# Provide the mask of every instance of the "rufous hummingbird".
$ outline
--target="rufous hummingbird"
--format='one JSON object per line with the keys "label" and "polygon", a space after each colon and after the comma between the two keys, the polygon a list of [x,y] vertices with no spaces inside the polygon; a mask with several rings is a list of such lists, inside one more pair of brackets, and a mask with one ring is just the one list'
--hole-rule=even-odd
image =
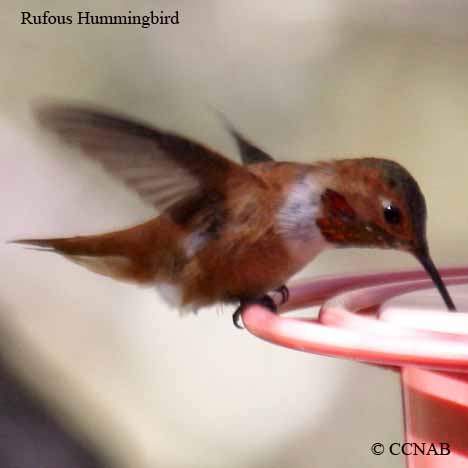
{"label": "rufous hummingbird", "polygon": [[227,127],[239,147],[243,166],[202,145],[181,137],[114,114],[79,106],[57,105],[42,106],[36,113],[40,124],[69,144],[76,145],[160,212],[156,218],[131,228],[103,234],[65,238],[20,240],[16,242],[56,252],[94,272],[120,280],[155,287],[166,301],[177,308],[193,310],[216,303],[238,303],[239,307],[232,318],[237,326],[243,306],[256,301],[276,311],[276,304],[267,293],[277,290],[287,301],[286,281],[328,247],[372,247],[396,249],[412,253],[422,264],[438,289],[448,309],[455,310],[455,306],[430,256],[426,236],[426,207],[423,195],[415,179],[399,164],[390,160],[370,157],[313,163],[276,162],[272,157],[248,141],[228,123]]}

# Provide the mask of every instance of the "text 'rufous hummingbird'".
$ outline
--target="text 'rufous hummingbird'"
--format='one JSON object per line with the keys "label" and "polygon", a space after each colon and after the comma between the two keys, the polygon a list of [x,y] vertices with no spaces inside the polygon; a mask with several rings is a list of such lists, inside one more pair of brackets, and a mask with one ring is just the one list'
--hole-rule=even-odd
{"label": "text 'rufous hummingbird'", "polygon": [[173,306],[195,310],[216,303],[240,303],[233,317],[236,326],[243,306],[256,301],[276,311],[276,305],[267,293],[277,290],[287,299],[286,281],[325,249],[337,247],[373,247],[397,249],[412,253],[422,264],[438,289],[449,310],[456,309],[430,256],[426,236],[426,207],[424,198],[416,181],[401,165],[390,160],[377,158],[348,159],[308,164],[274,161],[272,157],[250,143],[228,124],[228,129],[237,142],[244,165],[240,165],[195,142],[123,117],[79,106],[49,105],[38,109],[39,124],[57,135],[65,142],[77,146],[159,211],[160,215],[149,221],[131,228],[106,234],[52,239],[32,239],[15,241],[57,252],[94,272],[120,280],[157,288],[164,299]]}

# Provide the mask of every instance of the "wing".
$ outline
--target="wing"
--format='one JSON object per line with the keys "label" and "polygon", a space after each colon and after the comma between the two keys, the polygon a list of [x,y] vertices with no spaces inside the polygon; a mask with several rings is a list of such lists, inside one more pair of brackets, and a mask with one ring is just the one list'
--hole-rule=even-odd
{"label": "wing", "polygon": [[252,183],[262,185],[261,180],[246,169],[204,146],[184,138],[111,113],[79,106],[57,104],[43,106],[37,109],[37,117],[41,126],[55,134],[63,141],[71,145],[78,146],[85,154],[99,163],[109,172],[122,181],[145,201],[162,210],[182,199],[200,192],[213,192],[222,194],[225,189],[227,179],[233,178]]}
{"label": "wing", "polygon": [[239,133],[235,129],[230,129],[230,133],[236,141],[239,151],[241,155],[242,163],[245,165],[275,161],[272,157],[259,148],[254,145],[247,140]]}
{"label": "wing", "polygon": [[221,119],[225,127],[234,139],[240,152],[242,164],[247,165],[274,161],[274,158],[253,144],[242,135],[221,112],[216,112]]}

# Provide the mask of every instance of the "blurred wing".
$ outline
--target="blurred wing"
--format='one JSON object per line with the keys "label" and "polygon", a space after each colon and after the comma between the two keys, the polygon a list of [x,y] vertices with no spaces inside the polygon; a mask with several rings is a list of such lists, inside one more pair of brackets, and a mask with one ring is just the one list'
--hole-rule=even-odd
{"label": "blurred wing", "polygon": [[245,165],[275,161],[272,157],[259,148],[252,144],[247,140],[239,133],[235,130],[231,128],[230,132],[237,144],[241,157],[242,163]]}
{"label": "blurred wing", "polygon": [[223,122],[225,127],[234,139],[240,152],[242,163],[245,165],[274,161],[274,158],[253,144],[242,135],[221,112],[216,112]]}
{"label": "blurred wing", "polygon": [[227,179],[232,177],[259,183],[259,179],[241,166],[202,145],[178,136],[117,115],[83,107],[64,105],[47,105],[37,109],[37,117],[41,126],[57,135],[62,141],[78,147],[87,155],[102,165],[105,169],[132,189],[145,201],[161,210],[190,195],[206,190],[222,193],[225,188]]}

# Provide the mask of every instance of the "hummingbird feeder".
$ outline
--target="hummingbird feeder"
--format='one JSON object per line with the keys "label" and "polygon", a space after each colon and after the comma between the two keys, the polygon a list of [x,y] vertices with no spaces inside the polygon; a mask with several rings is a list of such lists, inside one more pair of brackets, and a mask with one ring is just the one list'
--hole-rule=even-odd
{"label": "hummingbird feeder", "polygon": [[[317,319],[288,317],[276,314],[259,305],[251,305],[242,312],[242,320],[246,328],[254,335],[275,344],[293,349],[311,353],[354,360],[392,369],[400,374],[406,441],[415,444],[432,444],[449,443],[450,453],[445,456],[423,456],[407,455],[407,468],[468,468],[468,313],[447,311],[441,302],[440,310],[421,306],[426,302],[420,291],[434,286],[423,271],[403,271],[389,273],[366,274],[324,278],[290,287],[290,301],[280,308],[281,313],[309,306],[322,304]],[[448,268],[440,270],[445,282],[452,287],[468,283],[468,268]],[[412,293],[402,298],[393,298],[408,293]],[[462,302],[458,307],[463,310]]]}

